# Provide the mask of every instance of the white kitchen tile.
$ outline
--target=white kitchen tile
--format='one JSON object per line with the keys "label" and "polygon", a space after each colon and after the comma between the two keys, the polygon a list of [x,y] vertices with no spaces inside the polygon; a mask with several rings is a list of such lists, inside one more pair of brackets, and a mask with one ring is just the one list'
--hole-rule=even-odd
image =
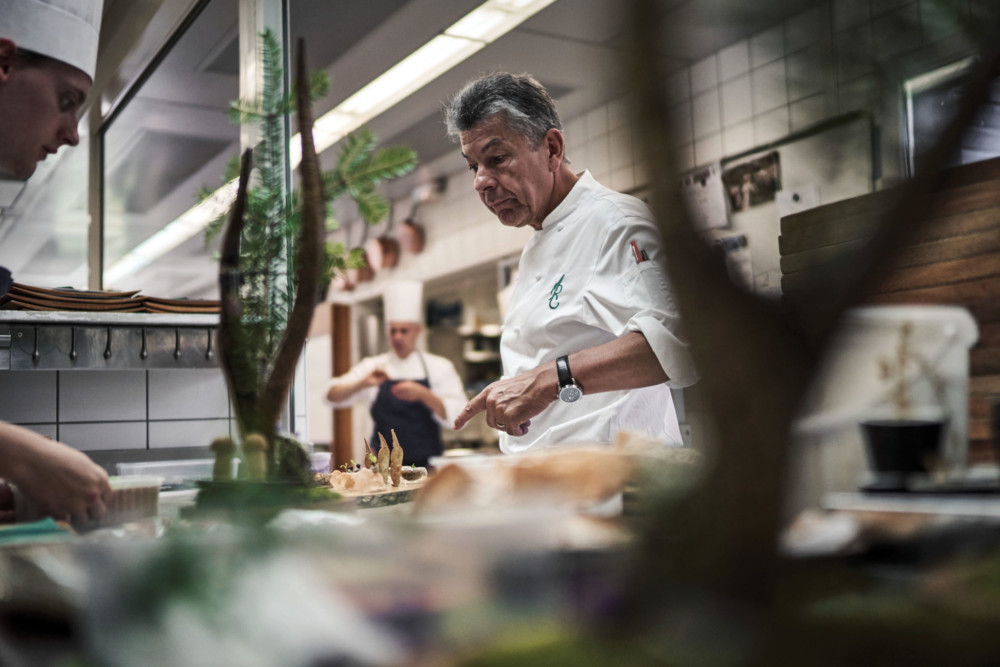
{"label": "white kitchen tile", "polygon": [[59,427],[59,439],[66,444],[83,451],[121,449],[146,449],[146,422],[103,422],[86,424],[68,423],[61,423]]}
{"label": "white kitchen tile", "polygon": [[731,156],[753,148],[755,144],[754,126],[752,121],[748,121],[723,129],[723,147],[725,155]]}
{"label": "white kitchen tile", "polygon": [[169,421],[149,421],[149,449],[176,447],[204,447],[209,446],[214,438],[229,435],[230,423],[228,419],[219,420],[191,420]]}
{"label": "white kitchen tile", "polygon": [[837,81],[843,81],[851,80],[872,72],[874,68],[874,56],[871,23],[865,23],[835,34],[834,40],[834,51],[836,62]]}
{"label": "white kitchen tile", "polygon": [[668,122],[670,125],[670,133],[675,145],[680,145],[691,143],[694,137],[693,130],[693,121],[691,107],[691,101],[689,100],[672,107],[668,110]]}
{"label": "white kitchen tile", "polygon": [[749,42],[746,40],[742,40],[721,50],[718,55],[719,65],[720,81],[725,82],[736,77],[747,73],[750,69]]}
{"label": "white kitchen tile", "polygon": [[149,371],[149,419],[191,419],[224,418],[229,416],[229,397],[224,375],[220,369],[165,369]]}
{"label": "white kitchen tile", "polygon": [[839,31],[854,27],[869,21],[870,17],[868,0],[834,0],[832,4],[833,12],[834,31]]}
{"label": "white kitchen tile", "polygon": [[692,94],[694,95],[716,87],[718,83],[718,65],[716,56],[713,54],[704,59],[693,64],[691,68],[691,78]]}
{"label": "white kitchen tile", "polygon": [[781,58],[785,55],[784,42],[784,27],[781,23],[753,36],[750,40],[750,64],[753,69]]}
{"label": "white kitchen tile", "polygon": [[587,132],[586,136],[589,140],[606,134],[608,130],[608,120],[607,109],[605,105],[601,105],[587,113],[585,117]]}
{"label": "white kitchen tile", "polygon": [[74,371],[61,373],[59,384],[59,421],[82,422],[140,420],[146,418],[146,371],[117,371]]}
{"label": "white kitchen tile", "polygon": [[880,92],[879,82],[876,74],[870,74],[854,80],[840,84],[838,91],[838,109],[841,114],[856,110],[870,110],[876,108],[879,102]]}
{"label": "white kitchen tile", "polygon": [[674,155],[675,167],[678,172],[683,172],[693,168],[695,165],[694,148],[694,144],[688,144],[677,148]]}
{"label": "white kitchen tile", "polygon": [[754,115],[759,114],[781,106],[787,104],[786,72],[785,60],[781,59],[764,66],[752,70],[752,90]]}
{"label": "white kitchen tile", "polygon": [[55,422],[57,418],[57,371],[0,371],[0,420],[16,423],[39,422]]}
{"label": "white kitchen tile", "polygon": [[889,13],[914,1],[912,0],[870,0],[871,14],[873,18]]}
{"label": "white kitchen tile", "polygon": [[579,145],[571,150],[566,151],[565,156],[569,159],[571,167],[575,172],[584,169],[588,163],[589,150],[588,145],[585,143]]}
{"label": "white kitchen tile", "polygon": [[695,142],[695,155],[696,165],[704,165],[715,162],[721,159],[724,155],[721,132],[702,139]]}
{"label": "white kitchen tile", "polygon": [[751,79],[748,74],[722,84],[721,90],[721,105],[723,126],[730,126],[751,118],[753,110]]}
{"label": "white kitchen tile", "polygon": [[701,138],[718,132],[721,127],[720,102],[717,88],[696,96],[693,100],[693,126],[695,139]]}
{"label": "white kitchen tile", "polygon": [[790,130],[789,113],[788,107],[784,106],[761,115],[755,117],[754,122],[754,128],[755,144],[760,145],[774,141],[787,136]]}
{"label": "white kitchen tile", "polygon": [[634,176],[636,187],[648,186],[651,182],[651,171],[646,160],[639,156],[634,166]]}
{"label": "white kitchen tile", "polygon": [[829,49],[822,43],[816,43],[790,55],[786,58],[788,101],[794,101],[815,95],[823,91],[828,77],[828,59]]}
{"label": "white kitchen tile", "polygon": [[787,53],[791,54],[822,39],[829,31],[829,6],[824,3],[798,14],[787,21],[785,28],[785,48]]}
{"label": "white kitchen tile", "polygon": [[568,121],[564,121],[563,126],[563,132],[565,136],[567,144],[571,144],[576,145],[585,140],[586,136],[586,122],[584,116],[578,116]]}
{"label": "white kitchen tile", "polygon": [[609,137],[611,158],[610,166],[613,171],[625,167],[630,167],[633,161],[633,155],[631,129],[628,125],[624,125],[612,130]]}
{"label": "white kitchen tile", "polygon": [[691,96],[690,69],[685,67],[667,76],[665,83],[665,89],[668,100],[668,103],[677,103],[683,100],[688,100]]}
{"label": "white kitchen tile", "polygon": [[608,125],[610,130],[625,126],[631,125],[631,104],[624,98],[619,98],[608,103],[607,107],[608,117]]}
{"label": "white kitchen tile", "polygon": [[608,173],[610,169],[610,148],[609,135],[606,133],[592,139],[588,146],[588,164],[578,166],[582,169],[590,169],[595,176],[599,173],[604,174]]}
{"label": "white kitchen tile", "polygon": [[631,165],[615,169],[611,174],[611,178],[610,187],[615,190],[622,192],[632,190],[635,186],[635,174]]}
{"label": "white kitchen tile", "polygon": [[830,95],[824,93],[793,102],[790,106],[790,126],[792,131],[797,131],[822,121],[832,115],[832,111],[830,103]]}
{"label": "white kitchen tile", "polygon": [[873,40],[874,51],[877,58],[887,58],[908,52],[920,47],[922,36],[920,21],[919,3],[911,2],[900,7],[896,10],[872,20]]}

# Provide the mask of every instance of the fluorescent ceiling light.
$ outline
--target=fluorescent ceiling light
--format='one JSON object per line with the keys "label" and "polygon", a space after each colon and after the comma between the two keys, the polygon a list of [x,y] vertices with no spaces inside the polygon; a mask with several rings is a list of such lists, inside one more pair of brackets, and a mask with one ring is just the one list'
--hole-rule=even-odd
{"label": "fluorescent ceiling light", "polygon": [[[555,1],[551,0],[488,0],[315,121],[313,135],[318,154],[334,145],[349,133],[407,97]],[[237,189],[237,181],[231,181],[215,191],[210,199],[190,209],[128,253],[103,272],[103,284],[113,284],[147,266],[200,232],[231,205]],[[289,154],[291,169],[296,168],[301,160],[301,143],[297,133],[291,140]]]}

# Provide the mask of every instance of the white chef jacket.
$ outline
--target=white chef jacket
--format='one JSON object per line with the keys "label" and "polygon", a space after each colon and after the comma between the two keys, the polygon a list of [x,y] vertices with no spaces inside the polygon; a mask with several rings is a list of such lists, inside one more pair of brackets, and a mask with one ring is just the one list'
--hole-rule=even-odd
{"label": "white chef jacket", "polygon": [[[448,429],[453,429],[454,421],[468,401],[464,386],[451,361],[444,357],[415,350],[404,359],[397,356],[393,351],[380,355],[365,358],[360,361],[345,374],[332,379],[328,385],[326,395],[331,387],[345,380],[355,382],[366,376],[376,368],[382,368],[391,380],[419,380],[427,378],[432,392],[439,397],[444,405],[446,415],[445,419],[441,419],[432,410],[432,415],[437,422]],[[375,386],[360,390],[343,403],[329,403],[334,407],[345,407],[350,405],[363,403],[370,406],[376,399],[379,387]],[[421,361],[421,354],[426,365],[426,374]]]}
{"label": "white chef jacket", "polygon": [[[649,208],[638,198],[618,193],[597,183],[588,171],[583,173],[563,201],[549,214],[528,241],[520,257],[518,279],[503,326],[500,349],[505,377],[515,376],[561,356],[609,342],[629,331],[642,331],[669,379],[666,383],[638,389],[587,394],[573,404],[556,400],[531,420],[528,435],[516,437],[500,434],[500,448],[509,453],[579,442],[610,442],[619,430],[638,431],[669,444],[681,444],[681,436],[670,389],[692,385],[698,378],[685,340],[679,332],[679,320],[670,289],[661,266],[663,259],[660,236]],[[648,255],[648,261],[637,262],[631,242]]]}

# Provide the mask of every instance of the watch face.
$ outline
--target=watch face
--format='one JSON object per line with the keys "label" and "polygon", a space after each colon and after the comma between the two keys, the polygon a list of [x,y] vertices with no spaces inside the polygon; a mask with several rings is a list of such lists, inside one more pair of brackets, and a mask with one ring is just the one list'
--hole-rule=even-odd
{"label": "watch face", "polygon": [[582,397],[582,392],[578,386],[574,385],[568,385],[560,389],[559,395],[560,399],[565,402],[574,402],[578,400]]}

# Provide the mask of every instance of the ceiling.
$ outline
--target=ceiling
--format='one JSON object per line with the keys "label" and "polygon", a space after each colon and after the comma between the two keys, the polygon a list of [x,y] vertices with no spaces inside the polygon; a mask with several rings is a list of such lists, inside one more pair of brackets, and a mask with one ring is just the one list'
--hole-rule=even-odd
{"label": "ceiling", "polygon": [[[128,104],[121,104],[121,95],[153,54],[189,0],[107,0],[100,62],[115,61],[114,72],[100,71],[92,98],[121,111],[106,130],[106,264],[194,204],[196,189],[220,185],[225,162],[238,152],[238,129],[228,122],[223,111],[238,94],[238,0],[212,0]],[[421,182],[465,168],[455,148],[444,135],[441,106],[468,78],[497,69],[531,72],[555,93],[562,117],[568,120],[623,93],[618,54],[627,45],[622,24],[625,4],[620,0],[558,0],[534,17],[368,123],[384,144],[405,144],[417,150],[421,163],[417,173],[392,186],[401,194]],[[317,116],[328,110],[475,7],[480,0],[290,0],[290,36],[305,38],[310,68],[323,68],[331,78],[331,93],[317,104]],[[87,150],[64,150],[40,170],[0,220],[0,264],[7,264],[24,283],[86,287],[87,211]],[[667,71],[680,68],[815,4],[815,0],[775,0],[753,3],[742,0],[660,0],[651,19],[661,25],[664,49],[660,56]],[[128,278],[129,285],[160,296],[198,296],[214,288],[214,263],[201,238],[183,244],[160,263]],[[333,149],[320,157],[325,165],[333,164]]]}

